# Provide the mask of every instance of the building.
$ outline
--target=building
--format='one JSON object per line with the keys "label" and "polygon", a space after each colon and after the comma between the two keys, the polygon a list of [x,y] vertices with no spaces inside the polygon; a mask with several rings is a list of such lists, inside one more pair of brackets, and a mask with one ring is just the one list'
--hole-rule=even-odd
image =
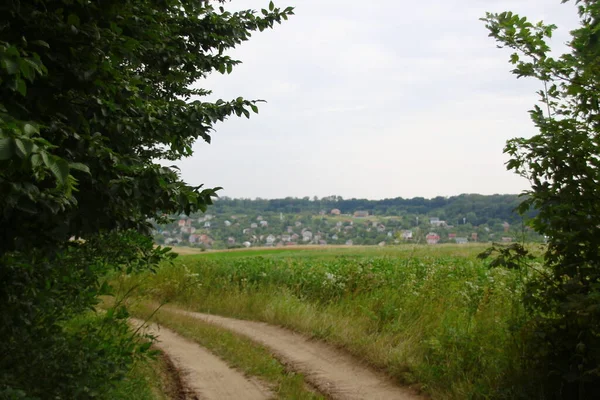
{"label": "building", "polygon": [[306,242],[310,241],[313,237],[313,233],[311,231],[305,230],[307,231],[302,232],[302,239],[305,243]]}
{"label": "building", "polygon": [[413,236],[413,232],[410,230],[403,230],[401,233],[401,238],[404,240],[412,240]]}
{"label": "building", "polygon": [[353,215],[354,215],[355,218],[364,218],[369,216],[369,212],[367,211],[355,211]]}
{"label": "building", "polygon": [[432,245],[439,243],[440,237],[437,233],[431,232],[426,236],[426,238],[427,244]]}
{"label": "building", "polygon": [[457,244],[466,244],[468,243],[468,239],[465,237],[456,237],[455,240]]}
{"label": "building", "polygon": [[341,211],[340,210],[335,208],[336,209],[332,209],[330,212],[331,215],[341,215]]}

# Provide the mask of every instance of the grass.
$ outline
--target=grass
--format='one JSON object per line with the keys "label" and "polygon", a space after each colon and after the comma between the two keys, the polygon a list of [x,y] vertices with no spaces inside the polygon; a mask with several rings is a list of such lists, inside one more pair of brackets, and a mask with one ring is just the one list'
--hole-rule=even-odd
{"label": "grass", "polygon": [[118,382],[116,386],[107,393],[104,398],[114,400],[168,400],[176,397],[172,396],[177,390],[168,369],[166,360],[162,357],[158,357],[155,359],[148,359],[138,360],[133,366],[126,378]]}
{"label": "grass", "polygon": [[[235,368],[242,371],[249,376],[257,377],[269,384],[279,399],[315,400],[324,398],[307,389],[303,376],[299,374],[289,371],[280,363],[263,347],[247,339],[232,333],[224,329],[203,322],[191,317],[171,313],[166,310],[161,310],[153,315],[152,320],[179,333],[203,346]],[[145,319],[154,312],[154,308],[142,304],[138,304],[130,308],[136,316]]]}
{"label": "grass", "polygon": [[435,399],[516,398],[521,392],[518,378],[523,375],[519,329],[527,320],[520,301],[523,284],[518,274],[504,269],[490,269],[474,256],[486,246],[408,246],[380,248],[352,247],[345,248],[269,249],[228,252],[209,252],[181,257],[172,265],[166,265],[155,275],[128,276],[120,277],[117,285],[123,290],[139,284],[140,294],[153,300],[174,302],[189,309],[279,324],[343,347],[401,382],[418,384]]}

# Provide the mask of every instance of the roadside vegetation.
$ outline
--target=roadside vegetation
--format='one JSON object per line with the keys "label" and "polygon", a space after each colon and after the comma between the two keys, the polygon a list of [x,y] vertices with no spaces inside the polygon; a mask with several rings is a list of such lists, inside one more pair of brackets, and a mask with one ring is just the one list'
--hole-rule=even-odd
{"label": "roadside vegetation", "polygon": [[181,256],[172,264],[165,264],[155,274],[125,275],[117,278],[115,285],[122,293],[136,287],[137,295],[151,302],[170,302],[187,309],[279,324],[342,347],[403,383],[418,384],[435,398],[459,399],[470,398],[515,398],[529,390],[521,380],[527,364],[521,358],[522,344],[520,329],[528,320],[520,300],[525,278],[522,273],[502,268],[490,268],[489,263],[476,258],[483,246],[407,246],[386,249],[374,248],[243,251]]}

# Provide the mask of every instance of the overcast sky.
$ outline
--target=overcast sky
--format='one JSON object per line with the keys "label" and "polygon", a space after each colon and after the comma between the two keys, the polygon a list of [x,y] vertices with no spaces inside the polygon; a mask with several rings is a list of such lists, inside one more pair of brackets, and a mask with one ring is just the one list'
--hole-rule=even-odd
{"label": "overcast sky", "polygon": [[[277,7],[295,6],[295,16],[273,30],[259,33],[230,54],[243,62],[231,75],[214,75],[197,85],[214,91],[214,98],[232,99],[241,96],[268,101],[252,119],[233,118],[216,126],[211,145],[196,143],[194,156],[179,163],[187,183],[224,187],[221,196],[267,198],[339,195],[348,198],[428,197],[457,195],[463,193],[519,193],[528,183],[505,169],[506,156],[502,152],[505,140],[518,136],[528,136],[534,133],[527,111],[536,101],[537,82],[515,78],[510,72],[507,49],[498,49],[479,19],[487,12],[514,11],[532,19],[555,23],[559,27],[552,44],[559,51],[568,39],[568,31],[577,25],[576,9],[571,3],[561,5],[559,0],[366,0],[276,0]],[[228,8],[259,9],[267,7],[268,0],[232,0]]]}

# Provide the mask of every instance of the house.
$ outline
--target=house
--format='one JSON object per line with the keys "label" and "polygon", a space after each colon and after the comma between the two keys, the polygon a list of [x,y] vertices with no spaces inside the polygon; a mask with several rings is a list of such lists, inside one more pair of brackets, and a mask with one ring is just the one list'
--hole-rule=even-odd
{"label": "house", "polygon": [[186,220],[184,219],[180,219],[178,222],[178,226],[181,227],[185,227],[186,223]]}
{"label": "house", "polygon": [[475,232],[471,234],[471,240],[474,241],[478,241],[478,233]]}
{"label": "house", "polygon": [[206,246],[213,246],[211,245],[215,242],[214,241],[212,238],[205,234],[201,234],[203,235],[200,235],[199,242]]}
{"label": "house", "polygon": [[207,221],[207,222],[204,223],[204,228],[209,228],[211,227],[211,223]]}
{"label": "house", "polygon": [[227,227],[231,226],[231,222],[227,220],[225,220],[224,223],[225,226]]}
{"label": "house", "polygon": [[331,236],[331,239],[335,241],[339,240],[338,239],[338,235],[336,234],[335,234]]}
{"label": "house", "polygon": [[188,240],[190,244],[191,243],[195,243],[199,242],[199,240],[200,236],[198,235],[193,234],[191,235],[190,235]]}
{"label": "house", "polygon": [[318,241],[319,245],[327,245],[327,241],[323,240],[320,240]]}
{"label": "house", "polygon": [[343,223],[341,221],[337,221],[339,222],[336,222],[336,227],[342,227]]}
{"label": "house", "polygon": [[259,221],[263,221],[263,217],[259,215],[260,216],[257,216],[256,220]]}
{"label": "house", "polygon": [[401,233],[401,238],[404,240],[412,240],[413,236],[413,232],[410,230],[403,230]]}
{"label": "house", "polygon": [[508,232],[510,229],[510,225],[509,223],[505,221],[502,225],[503,227],[504,232]]}
{"label": "house", "polygon": [[250,228],[255,229],[259,226],[255,223],[252,223],[250,226]]}
{"label": "house", "polygon": [[440,220],[440,219],[436,217],[432,217],[431,219],[430,217],[430,224],[433,226],[440,227],[445,226],[447,225],[446,221]]}
{"label": "house", "polygon": [[267,246],[272,246],[274,243],[276,239],[274,235],[271,234],[266,237],[266,242]]}
{"label": "house", "polygon": [[287,229],[287,233],[293,233],[293,227],[291,226],[287,226],[286,231]]}
{"label": "house", "polygon": [[283,242],[287,242],[291,241],[291,236],[288,234],[284,234],[281,237],[281,239]]}
{"label": "house", "polygon": [[512,237],[503,237],[501,238],[502,242],[508,243],[512,242]]}
{"label": "house", "polygon": [[353,215],[356,218],[364,218],[369,216],[369,212],[367,211],[355,211]]}
{"label": "house", "polygon": [[245,241],[244,243],[243,241],[243,246],[247,248],[251,247],[251,243],[249,241]]}
{"label": "house", "polygon": [[204,218],[206,219],[204,220],[208,220],[206,221],[213,219],[214,217],[213,215],[209,214],[205,214]]}
{"label": "house", "polygon": [[262,220],[260,222],[260,226],[263,227],[268,227],[268,221]]}
{"label": "house", "polygon": [[392,231],[388,231],[387,234],[387,236],[391,238],[392,236],[393,238],[393,232]]}
{"label": "house", "polygon": [[302,240],[305,242],[310,241],[312,239],[313,235],[311,231],[305,230],[307,231],[302,232]]}
{"label": "house", "polygon": [[377,230],[380,234],[381,233],[385,232],[386,228],[385,225],[381,224],[378,224],[377,226]]}
{"label": "house", "polygon": [[341,211],[338,209],[335,208],[330,211],[331,216],[332,215],[341,215]]}
{"label": "house", "polygon": [[288,242],[284,245],[288,246],[292,246],[297,245],[297,242]]}
{"label": "house", "polygon": [[293,234],[292,234],[290,239],[294,242],[298,240],[301,237],[297,234],[295,233]]}
{"label": "house", "polygon": [[427,245],[428,244],[433,245],[438,243],[440,239],[440,237],[437,233],[431,232],[426,236]]}
{"label": "house", "polygon": [[228,237],[227,241],[228,245],[234,245],[236,242],[235,238],[233,237]]}
{"label": "house", "polygon": [[352,240],[348,240],[344,243],[348,246],[352,246],[353,245],[353,241]]}
{"label": "house", "polygon": [[456,243],[459,244],[464,244],[468,243],[468,239],[465,237],[456,237],[455,240]]}
{"label": "house", "polygon": [[302,223],[300,221],[296,221],[295,224],[296,227],[298,227],[302,226]]}
{"label": "house", "polygon": [[251,229],[250,228],[247,228],[243,229],[242,233],[245,234],[247,234],[251,232]]}
{"label": "house", "polygon": [[386,245],[386,242],[384,241],[382,241],[378,243],[378,246],[382,247]]}
{"label": "house", "polygon": [[455,233],[449,233],[448,235],[448,239],[451,240],[456,238],[457,236],[457,234]]}

